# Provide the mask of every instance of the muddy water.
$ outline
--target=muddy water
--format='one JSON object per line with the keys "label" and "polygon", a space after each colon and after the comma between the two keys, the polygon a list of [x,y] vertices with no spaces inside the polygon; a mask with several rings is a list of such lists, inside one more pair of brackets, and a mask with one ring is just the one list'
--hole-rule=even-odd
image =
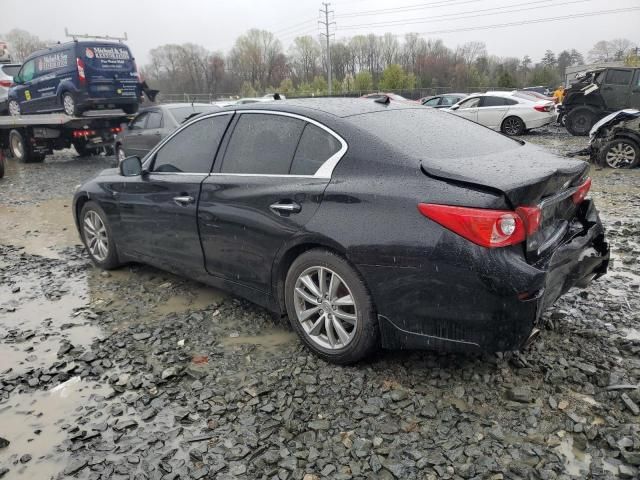
{"label": "muddy water", "polygon": [[0,243],[24,247],[27,253],[53,258],[58,258],[57,248],[72,246],[81,243],[73,221],[71,206],[71,198],[47,200],[37,204],[17,205],[0,205],[0,216],[4,225],[0,232]]}
{"label": "muddy water", "polygon": [[[62,471],[68,456],[66,452],[57,448],[67,437],[62,427],[91,400],[106,394],[109,389],[96,383],[81,381],[77,376],[49,391],[38,391],[33,393],[13,395],[7,403],[0,404],[0,430],[3,437],[10,441],[10,446],[0,450],[0,465],[10,466],[11,470],[7,478],[48,479]],[[26,454],[32,455],[32,460],[25,464],[21,464],[18,459]]]}
{"label": "muddy water", "polygon": [[262,352],[268,352],[277,351],[281,346],[289,344],[295,344],[298,337],[294,332],[275,328],[258,335],[252,336],[242,336],[233,334],[223,339],[222,344],[226,347],[240,347],[246,345],[258,347]]}

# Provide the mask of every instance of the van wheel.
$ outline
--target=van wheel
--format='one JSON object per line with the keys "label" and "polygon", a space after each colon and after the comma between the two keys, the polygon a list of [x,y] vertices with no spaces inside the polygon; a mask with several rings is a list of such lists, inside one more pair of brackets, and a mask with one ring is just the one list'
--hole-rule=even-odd
{"label": "van wheel", "polygon": [[21,115],[21,111],[20,104],[15,100],[11,100],[8,105],[8,109],[11,116],[19,116]]}
{"label": "van wheel", "polygon": [[77,105],[75,99],[71,93],[67,92],[62,95],[62,105],[65,113],[69,116],[80,116],[82,113],[81,109]]}
{"label": "van wheel", "polygon": [[139,105],[140,104],[136,103],[134,104],[130,104],[124,105],[123,104],[122,109],[125,113],[129,115],[137,113],[139,109]]}
{"label": "van wheel", "polygon": [[36,154],[34,153],[31,145],[26,140],[21,131],[17,130],[12,130],[9,134],[9,147],[12,157],[23,163],[41,162],[44,158],[44,154]]}
{"label": "van wheel", "polygon": [[373,301],[362,278],[345,259],[332,252],[322,249],[314,249],[301,254],[292,264],[286,277],[284,294],[287,313],[293,328],[310,350],[323,359],[338,364],[348,364],[356,362],[366,357],[379,347],[379,330]]}

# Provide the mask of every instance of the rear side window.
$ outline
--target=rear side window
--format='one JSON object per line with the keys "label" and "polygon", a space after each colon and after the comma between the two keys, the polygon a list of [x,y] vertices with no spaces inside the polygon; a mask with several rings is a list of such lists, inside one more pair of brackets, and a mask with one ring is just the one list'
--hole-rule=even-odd
{"label": "rear side window", "polygon": [[630,83],[632,75],[632,70],[626,70],[610,69],[607,73],[605,83],[609,84],[620,85],[627,85]]}
{"label": "rear side window", "polygon": [[476,106],[477,108],[480,103],[481,97],[476,97],[464,101],[459,105],[459,109],[475,108]]}
{"label": "rear side window", "polygon": [[157,172],[186,173],[209,173],[218,147],[230,119],[231,115],[220,115],[213,117],[205,118],[190,125],[179,132],[174,136],[156,153],[153,171]]}
{"label": "rear side window", "polygon": [[503,106],[507,105],[506,99],[501,97],[489,96],[485,96],[487,97],[483,97],[482,106],[484,107],[488,107]]}
{"label": "rear side window", "polygon": [[326,131],[312,124],[307,124],[301,137],[292,164],[290,173],[296,175],[314,175],[321,166],[325,162],[340,150],[341,146],[340,142],[332,135]]}
{"label": "rear side window", "polygon": [[267,114],[242,114],[239,119],[234,130],[224,157],[221,172],[228,173],[262,174],[283,175],[289,174],[293,158],[305,125],[304,121],[291,117]]}
{"label": "rear side window", "polygon": [[86,44],[78,46],[80,55],[84,58],[85,64],[91,68],[99,70],[124,71],[133,71],[133,59],[129,50],[125,45],[109,44]]}
{"label": "rear side window", "polygon": [[162,124],[162,115],[160,112],[152,111],[153,112],[149,112],[147,121],[146,125],[146,129],[157,129],[161,128]]}

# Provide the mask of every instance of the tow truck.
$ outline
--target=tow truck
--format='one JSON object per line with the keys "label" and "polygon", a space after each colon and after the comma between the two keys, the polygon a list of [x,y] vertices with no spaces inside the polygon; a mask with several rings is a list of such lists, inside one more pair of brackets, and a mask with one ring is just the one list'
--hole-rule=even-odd
{"label": "tow truck", "polygon": [[113,144],[115,136],[122,131],[123,125],[129,122],[130,116],[119,111],[101,112],[88,112],[79,117],[71,117],[63,113],[23,115],[18,117],[8,116],[0,116],[0,148],[17,160],[25,163],[42,162],[46,156],[54,151],[73,147],[81,157],[90,155],[102,149],[108,154],[113,154]]}

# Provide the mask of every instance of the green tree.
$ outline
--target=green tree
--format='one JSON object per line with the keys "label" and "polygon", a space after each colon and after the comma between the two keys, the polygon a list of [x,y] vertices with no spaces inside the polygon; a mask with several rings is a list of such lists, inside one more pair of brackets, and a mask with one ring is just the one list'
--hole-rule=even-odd
{"label": "green tree", "polygon": [[404,88],[406,79],[406,74],[400,65],[396,64],[391,64],[383,71],[381,81],[380,79],[379,88],[382,90],[398,90]]}
{"label": "green tree", "polygon": [[509,88],[514,88],[516,85],[515,79],[513,77],[508,71],[503,71],[500,75],[498,79],[498,87]]}
{"label": "green tree", "polygon": [[356,74],[354,81],[354,91],[369,91],[373,89],[373,79],[371,73],[368,71],[361,71]]}
{"label": "green tree", "polygon": [[242,84],[240,91],[240,95],[243,97],[254,97],[258,96],[256,91],[253,87],[250,82],[246,81]]}
{"label": "green tree", "polygon": [[410,73],[405,76],[404,83],[404,88],[408,90],[411,90],[416,88],[416,84],[417,82],[415,74],[411,73]]}
{"label": "green tree", "polygon": [[324,77],[316,75],[313,80],[311,86],[314,94],[319,95],[326,95],[328,92],[328,85],[327,81]]}
{"label": "green tree", "polygon": [[555,54],[550,50],[546,50],[545,54],[541,62],[545,67],[555,67],[557,63],[557,60]]}
{"label": "green tree", "polygon": [[278,91],[278,93],[283,93],[281,94],[287,95],[293,92],[294,90],[294,86],[292,81],[290,78],[286,78],[281,81]]}

